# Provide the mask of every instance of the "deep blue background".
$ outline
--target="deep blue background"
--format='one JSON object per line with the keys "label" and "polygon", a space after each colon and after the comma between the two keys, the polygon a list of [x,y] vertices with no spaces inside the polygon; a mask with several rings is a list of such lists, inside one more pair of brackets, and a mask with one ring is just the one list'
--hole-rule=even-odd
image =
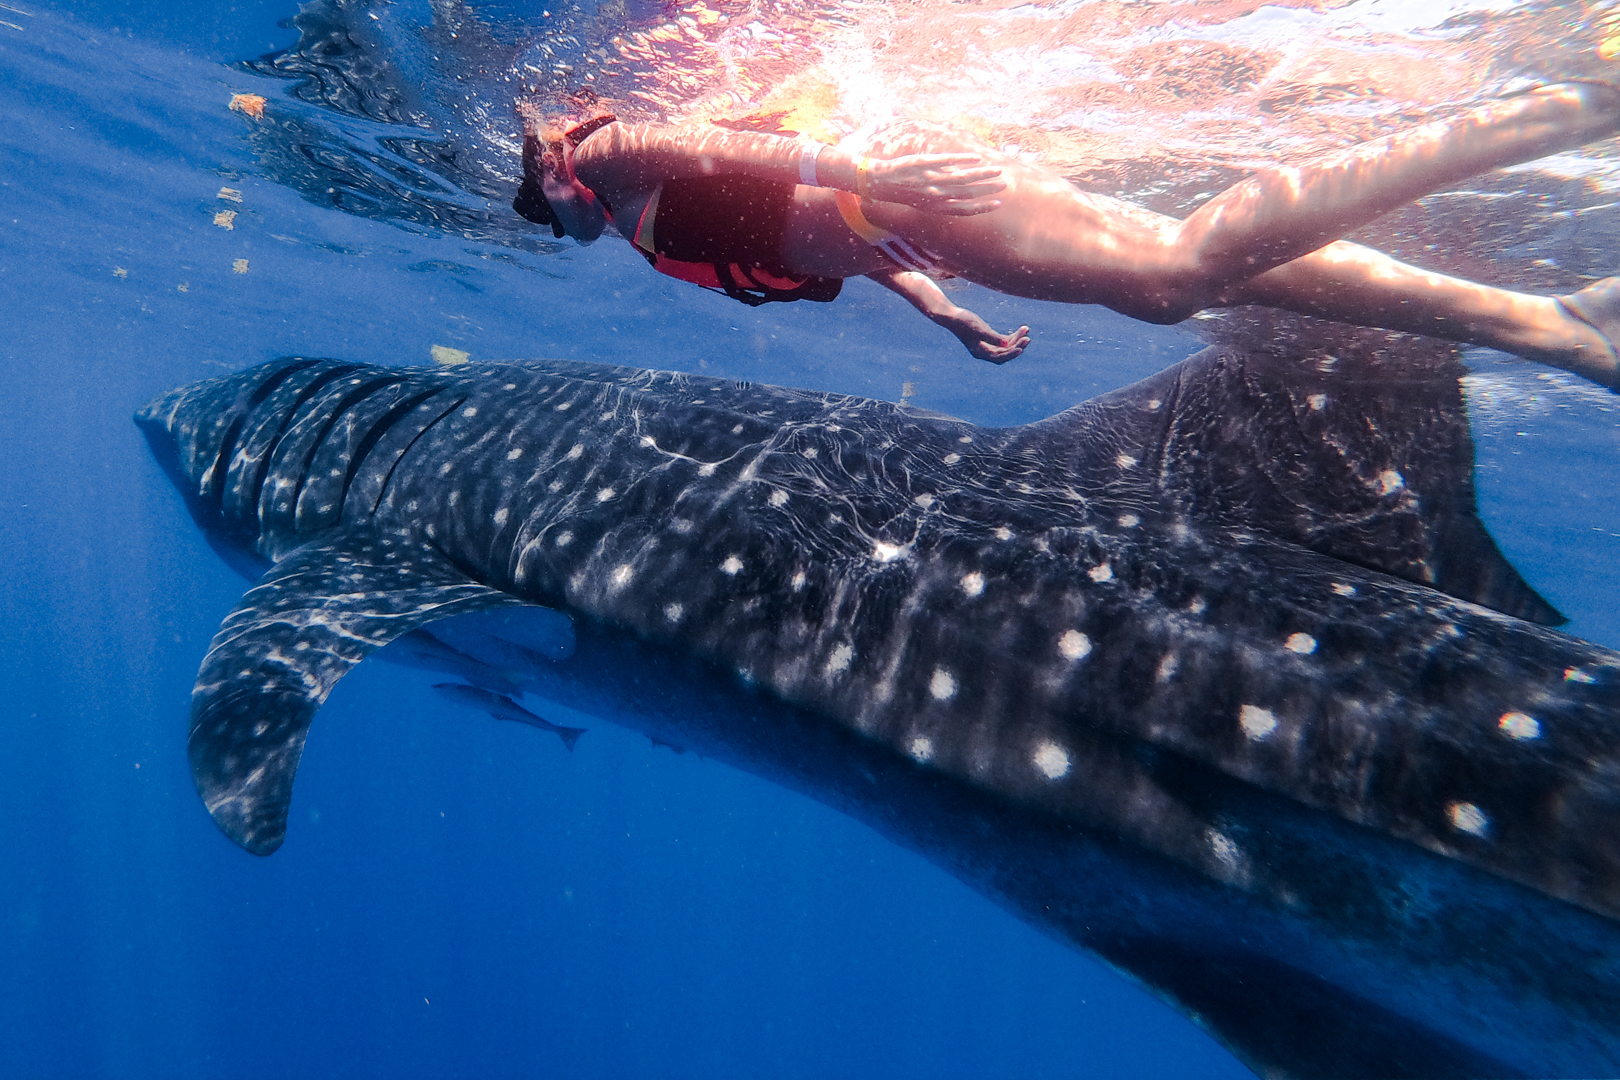
{"label": "deep blue background", "polygon": [[[216,832],[190,786],[183,745],[189,687],[209,637],[245,587],[204,546],[128,420],[139,403],[168,387],[292,352],[424,364],[434,343],[490,358],[547,355],[677,368],[896,399],[911,381],[917,404],[992,423],[1034,419],[1160,368],[1197,348],[1189,337],[1084,309],[1016,302],[975,290],[970,303],[1000,326],[1031,322],[1038,341],[1025,358],[1001,370],[976,362],[878,288],[854,281],[838,304],[754,311],[653,276],[623,243],[500,262],[497,251],[320,210],[256,175],[244,117],[225,109],[231,92],[284,90],[219,64],[290,43],[284,5],[5,3],[0,42],[0,717],[0,1074],[11,1076],[815,1076],[973,1077],[1246,1075],[1195,1027],[1113,974],[1029,929],[929,865],[814,803],[690,755],[677,756],[596,719],[547,714],[592,729],[571,756],[551,737],[446,706],[419,673],[368,662],[342,683],[312,729],[285,849],[265,861],[240,852]],[[1482,356],[1473,389],[1484,504],[1502,544],[1587,638],[1619,643],[1610,569],[1620,548],[1613,487],[1620,447],[1612,398],[1569,379]],[[217,209],[239,210],[233,231],[212,224]],[[227,184],[244,192],[240,206],[215,198]]]}

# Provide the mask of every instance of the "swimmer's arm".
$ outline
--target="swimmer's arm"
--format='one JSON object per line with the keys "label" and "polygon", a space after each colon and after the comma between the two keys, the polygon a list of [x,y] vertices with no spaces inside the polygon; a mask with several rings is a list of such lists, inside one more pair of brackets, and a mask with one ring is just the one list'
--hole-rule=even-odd
{"label": "swimmer's arm", "polygon": [[903,297],[930,320],[948,330],[959,339],[973,356],[1001,365],[1019,355],[1029,344],[1029,326],[1022,326],[1010,334],[1001,334],[994,330],[977,314],[952,303],[931,279],[920,273],[892,268],[885,268],[866,275]]}
{"label": "swimmer's arm", "polygon": [[[664,181],[734,172],[800,184],[803,141],[761,132],[737,132],[711,125],[683,127],[618,123],[607,126],[585,139],[574,153],[574,171],[589,188],[607,194],[651,191]],[[982,213],[1000,204],[995,197],[1005,187],[998,168],[971,154],[938,154],[869,161],[864,194],[873,198],[956,215]],[[814,162],[818,186],[860,193],[859,158],[835,147],[824,146]]]}

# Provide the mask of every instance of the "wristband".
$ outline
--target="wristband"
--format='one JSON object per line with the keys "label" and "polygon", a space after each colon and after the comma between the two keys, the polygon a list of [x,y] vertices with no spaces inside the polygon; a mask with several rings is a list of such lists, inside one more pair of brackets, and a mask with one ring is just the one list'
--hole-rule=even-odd
{"label": "wristband", "polygon": [[870,175],[871,160],[867,157],[863,156],[858,159],[856,175],[856,195],[864,199],[869,197]]}
{"label": "wristband", "polygon": [[799,158],[799,171],[800,183],[805,186],[816,187],[822,186],[819,181],[817,173],[817,160],[825,145],[815,141],[806,141],[801,147]]}

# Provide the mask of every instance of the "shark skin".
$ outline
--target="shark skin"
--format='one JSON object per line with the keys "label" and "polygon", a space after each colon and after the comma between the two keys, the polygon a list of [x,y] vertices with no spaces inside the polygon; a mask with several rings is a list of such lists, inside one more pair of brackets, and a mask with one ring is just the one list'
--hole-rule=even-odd
{"label": "shark skin", "polygon": [[[1315,364],[1212,348],[1147,380],[1023,428],[991,429],[865,399],[566,361],[406,370],[293,358],[170,392],[136,416],[199,525],[233,564],[269,566],[214,638],[193,695],[190,756],[200,795],[224,832],[253,853],[270,854],[284,841],[292,781],[312,716],[343,672],[389,642],[437,670],[463,670],[490,695],[522,689],[801,789],[911,847],[1065,942],[1095,953],[1190,1014],[1261,1075],[1273,1076],[1577,1076],[1620,1070],[1620,655],[1551,629],[1562,618],[1508,566],[1474,513],[1471,445],[1454,365],[1418,370],[1368,357]],[[517,651],[449,618],[535,611],[572,618],[573,636]]]}

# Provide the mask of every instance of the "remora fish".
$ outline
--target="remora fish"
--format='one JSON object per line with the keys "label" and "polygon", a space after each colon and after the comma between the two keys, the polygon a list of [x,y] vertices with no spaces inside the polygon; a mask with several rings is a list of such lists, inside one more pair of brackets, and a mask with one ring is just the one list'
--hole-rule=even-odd
{"label": "remora fish", "polygon": [[227,836],[260,855],[283,843],[294,773],[313,714],[337,680],[372,649],[431,620],[522,603],[548,605],[575,618],[574,655],[526,673],[528,689],[806,791],[915,849],[1060,938],[1099,955],[1180,1007],[1267,1076],[1614,1075],[1620,1068],[1620,656],[1547,628],[1560,618],[1503,560],[1474,513],[1469,443],[1455,369],[1419,374],[1378,365],[1314,365],[1210,350],[1145,381],[1026,427],[991,430],[870,400],[562,361],[428,370],[287,359],[158,397],[136,419],[217,549],[269,565],[215,637],[194,689],[189,749],[199,793]]}
{"label": "remora fish", "polygon": [[557,734],[566,749],[572,751],[584,729],[556,725],[532,713],[503,694],[465,684],[445,683],[433,685],[433,689],[450,700],[462,705],[485,712],[496,719],[521,723]]}

